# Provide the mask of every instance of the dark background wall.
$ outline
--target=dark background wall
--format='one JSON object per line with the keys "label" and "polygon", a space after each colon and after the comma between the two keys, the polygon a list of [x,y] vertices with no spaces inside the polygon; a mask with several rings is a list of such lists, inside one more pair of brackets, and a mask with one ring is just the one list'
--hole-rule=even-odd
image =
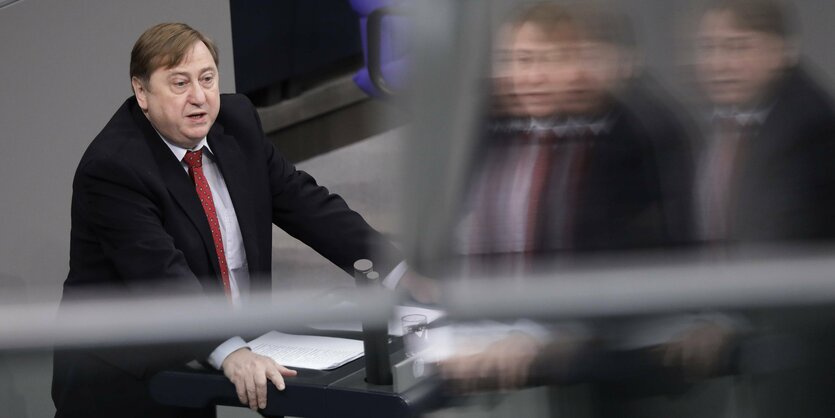
{"label": "dark background wall", "polygon": [[311,84],[326,78],[338,72],[358,68],[362,59],[362,48],[357,17],[347,0],[231,0],[230,5],[233,40],[235,52],[234,62],[237,76],[235,82],[237,91],[249,95],[257,105],[267,105],[296,95]]}

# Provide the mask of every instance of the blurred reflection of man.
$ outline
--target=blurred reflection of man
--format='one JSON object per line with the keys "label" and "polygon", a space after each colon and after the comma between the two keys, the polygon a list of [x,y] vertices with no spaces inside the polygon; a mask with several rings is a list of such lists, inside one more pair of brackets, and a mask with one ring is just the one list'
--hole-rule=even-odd
{"label": "blurred reflection of man", "polygon": [[[217,50],[208,38],[183,23],[155,25],[138,38],[131,55],[130,73],[134,96],[127,100],[86,150],[73,183],[70,271],[64,285],[64,302],[78,301],[93,291],[115,296],[187,294],[225,295],[228,303],[241,304],[252,291],[271,289],[272,224],[281,227],[348,272],[357,258],[375,258],[377,271],[388,273],[394,266],[393,259],[374,255],[396,250],[343,201],[288,162],[264,136],[255,108],[243,95],[220,95]],[[200,347],[170,344],[158,347],[56,351],[52,393],[59,417],[153,417],[214,416],[211,410],[182,410],[153,403],[145,385],[156,370],[201,358],[222,372],[234,383],[240,401],[254,409],[266,407],[268,380],[281,391],[285,385],[282,377],[296,374],[268,358],[253,353],[239,336],[220,343]]]}
{"label": "blurred reflection of man", "polygon": [[614,98],[613,91],[622,79],[621,57],[617,31],[603,24],[583,21],[593,18],[590,13],[571,15],[558,6],[546,3],[529,8],[503,29],[497,50],[495,113],[489,122],[487,137],[477,157],[479,164],[472,177],[467,215],[459,230],[459,251],[466,255],[531,258],[543,253],[549,257],[558,252],[632,248],[666,243],[667,226],[659,215],[660,197],[658,178],[650,136],[638,116]]}
{"label": "blurred reflection of man", "polygon": [[708,105],[706,134],[699,153],[697,180],[694,187],[699,237],[707,242],[718,243],[825,238],[832,238],[835,228],[832,213],[833,172],[831,161],[835,122],[831,98],[798,63],[797,50],[790,22],[780,4],[771,0],[717,0],[708,6],[699,23],[696,39],[696,74]]}
{"label": "blurred reflection of man", "polygon": [[[630,73],[622,42],[622,23],[614,16],[589,7],[569,7],[542,2],[524,9],[502,29],[497,48],[494,103],[485,143],[478,156],[480,164],[473,176],[467,214],[459,227],[459,248],[470,271],[480,275],[495,272],[528,273],[533,262],[545,262],[590,252],[644,248],[665,245],[681,237],[682,225],[672,225],[662,209],[664,202],[657,152],[662,144],[683,141],[681,129],[650,129],[642,118],[655,115],[639,115],[615,96]],[[526,383],[531,363],[544,352],[551,371],[568,380],[575,353],[579,353],[583,332],[560,327],[552,344],[543,352],[543,330],[522,329],[479,354],[449,359],[442,369],[448,378],[466,388],[476,387],[475,380],[505,388]],[[677,190],[686,190],[687,183],[674,185]],[[664,157],[687,159],[686,155]],[[664,106],[655,100],[652,106]]]}
{"label": "blurred reflection of man", "polygon": [[[715,0],[708,4],[698,23],[695,50],[695,71],[707,106],[704,135],[698,154],[695,194],[698,238],[714,249],[758,243],[815,242],[835,238],[835,164],[835,111],[831,97],[803,66],[789,9],[777,0]],[[758,381],[755,399],[763,416],[832,416],[832,336],[818,335],[805,349],[804,367]],[[807,342],[794,341],[799,347]]]}

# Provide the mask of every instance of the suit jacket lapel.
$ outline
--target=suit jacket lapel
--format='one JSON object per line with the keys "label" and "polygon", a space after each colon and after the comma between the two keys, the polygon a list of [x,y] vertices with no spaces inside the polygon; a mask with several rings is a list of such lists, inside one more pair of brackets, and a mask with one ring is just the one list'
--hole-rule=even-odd
{"label": "suit jacket lapel", "polygon": [[196,192],[194,184],[183,167],[181,162],[177,160],[147,119],[137,105],[133,110],[133,115],[147,140],[153,156],[156,162],[163,180],[173,198],[186,214],[189,219],[198,231],[218,280],[220,271],[209,224]]}
{"label": "suit jacket lapel", "polygon": [[[248,171],[245,158],[236,140],[233,136],[225,134],[221,125],[215,124],[211,129],[208,135],[207,140],[215,156],[232,201],[239,225],[246,253],[247,262],[251,271],[253,266],[257,266],[259,257],[253,213],[253,204],[254,200],[251,195],[251,189],[248,185]],[[258,280],[253,275],[252,280]],[[254,281],[252,285],[258,285]]]}

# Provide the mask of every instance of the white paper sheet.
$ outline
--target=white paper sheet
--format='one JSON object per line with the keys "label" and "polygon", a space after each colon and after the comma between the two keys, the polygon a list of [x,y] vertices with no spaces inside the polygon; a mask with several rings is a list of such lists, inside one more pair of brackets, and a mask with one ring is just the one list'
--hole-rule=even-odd
{"label": "white paper sheet", "polygon": [[276,331],[271,331],[251,341],[249,345],[253,352],[272,358],[280,364],[290,368],[301,368],[319,370],[330,370],[336,368],[360,357],[364,354],[362,341],[342,338],[297,335],[281,333]]}

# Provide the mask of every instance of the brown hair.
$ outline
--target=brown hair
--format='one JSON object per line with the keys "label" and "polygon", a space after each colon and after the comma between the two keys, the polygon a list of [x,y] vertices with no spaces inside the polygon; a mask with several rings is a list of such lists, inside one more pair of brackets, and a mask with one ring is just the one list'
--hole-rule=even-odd
{"label": "brown hair", "polygon": [[149,28],[138,38],[131,52],[130,71],[131,78],[136,77],[146,86],[153,71],[159,68],[171,68],[182,62],[193,46],[195,42],[203,42],[209,50],[216,65],[219,65],[217,49],[212,41],[196,30],[183,23],[162,23]]}
{"label": "brown hair", "polygon": [[712,12],[726,12],[731,14],[736,24],[743,29],[775,35],[785,39],[791,37],[794,33],[793,21],[789,7],[778,0],[712,0],[705,9],[705,13]]}
{"label": "brown hair", "polygon": [[635,42],[634,34],[629,21],[625,16],[609,7],[604,10],[603,5],[595,2],[562,5],[552,1],[541,1],[524,8],[511,19],[509,23],[513,29],[518,29],[523,25],[529,23],[534,25],[549,33],[553,39],[559,39],[567,36],[571,36],[618,45],[633,47]]}
{"label": "brown hair", "polygon": [[561,25],[570,24],[571,20],[570,16],[562,5],[551,2],[540,2],[523,8],[513,16],[508,22],[512,29],[517,30],[522,26],[529,23],[548,32],[553,32]]}

